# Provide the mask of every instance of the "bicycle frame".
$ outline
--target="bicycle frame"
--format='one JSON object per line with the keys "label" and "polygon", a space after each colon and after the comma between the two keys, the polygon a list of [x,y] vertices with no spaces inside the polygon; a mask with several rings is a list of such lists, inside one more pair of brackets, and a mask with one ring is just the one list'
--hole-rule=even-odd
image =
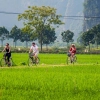
{"label": "bicycle frame", "polygon": [[71,56],[67,56],[67,64],[71,63],[74,64],[77,60],[77,58],[75,54],[72,59]]}
{"label": "bicycle frame", "polygon": [[8,64],[7,58],[6,60],[4,56],[0,61],[0,65],[1,67],[8,66],[8,67],[12,66],[12,61],[13,63],[12,58],[8,59],[10,60]]}
{"label": "bicycle frame", "polygon": [[35,60],[33,55],[29,54],[28,65],[29,66],[31,66],[39,64],[40,60],[38,56],[37,59],[37,63]]}

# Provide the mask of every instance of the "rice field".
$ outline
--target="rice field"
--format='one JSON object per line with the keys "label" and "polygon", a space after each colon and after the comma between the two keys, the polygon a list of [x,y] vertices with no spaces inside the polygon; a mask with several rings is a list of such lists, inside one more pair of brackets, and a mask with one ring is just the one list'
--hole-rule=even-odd
{"label": "rice field", "polygon": [[[40,62],[39,66],[40,65],[52,65],[50,66],[55,65],[66,65],[66,63],[67,55],[65,54],[39,54]],[[93,54],[87,54],[89,55],[83,54],[78,54],[76,55],[78,59],[77,60],[76,65],[80,65],[81,64],[83,65],[86,64],[84,65],[91,64],[89,65],[94,64],[98,64],[99,66],[100,62],[100,56],[98,53],[97,55]],[[26,65],[27,67],[27,63],[29,55],[26,53],[12,53],[12,58],[14,62],[17,66]],[[0,58],[2,58],[3,54],[0,54]]]}
{"label": "rice field", "polygon": [[[81,55],[77,55],[77,61],[74,65],[72,64],[67,65],[66,62],[66,54],[40,54],[39,56],[40,60],[40,64],[38,66],[34,66],[30,67],[27,65],[28,58],[28,54],[24,53],[13,53],[12,56],[13,60],[16,65],[17,66],[7,67],[1,67],[0,70],[0,100],[99,100],[100,98],[100,55],[84,55],[86,54]],[[2,58],[2,54],[0,54],[0,58]]]}

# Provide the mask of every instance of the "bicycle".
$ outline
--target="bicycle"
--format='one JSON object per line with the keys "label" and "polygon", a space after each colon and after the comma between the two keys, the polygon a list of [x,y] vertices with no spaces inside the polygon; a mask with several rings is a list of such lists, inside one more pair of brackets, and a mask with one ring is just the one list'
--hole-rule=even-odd
{"label": "bicycle", "polygon": [[74,64],[77,60],[77,56],[75,55],[74,54],[73,59],[70,58],[71,54],[69,52],[67,55],[67,61],[66,61],[68,65],[70,63]]}
{"label": "bicycle", "polygon": [[29,54],[28,62],[28,66],[31,66],[36,65],[40,63],[40,59],[41,58],[37,57],[37,61],[35,61],[34,56],[31,55],[33,54]]}
{"label": "bicycle", "polygon": [[4,53],[3,58],[1,58],[0,62],[0,66],[3,67],[7,67],[5,66],[11,67],[13,62],[12,58],[10,56],[9,60],[9,64],[6,57],[5,58],[5,54]]}

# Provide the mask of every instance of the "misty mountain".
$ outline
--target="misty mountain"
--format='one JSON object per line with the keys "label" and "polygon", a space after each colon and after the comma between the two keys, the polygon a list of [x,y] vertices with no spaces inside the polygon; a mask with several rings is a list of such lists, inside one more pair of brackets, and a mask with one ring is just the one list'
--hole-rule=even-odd
{"label": "misty mountain", "polygon": [[60,37],[61,37],[61,32],[68,29],[75,33],[75,37],[77,37],[80,31],[82,31],[82,26],[83,22],[82,18],[68,17],[65,16],[79,16],[83,15],[83,4],[84,0],[0,0],[0,27],[4,26],[9,30],[15,25],[17,25],[20,29],[20,27],[24,27],[23,26],[22,22],[19,22],[18,19],[18,14],[13,14],[1,13],[3,12],[7,12],[22,13],[26,10],[27,10],[28,5],[29,6],[49,6],[53,7],[57,9],[57,14],[62,14],[60,15],[64,16],[66,17],[62,17],[62,19],[65,24],[66,25],[63,25],[57,29],[57,36]]}

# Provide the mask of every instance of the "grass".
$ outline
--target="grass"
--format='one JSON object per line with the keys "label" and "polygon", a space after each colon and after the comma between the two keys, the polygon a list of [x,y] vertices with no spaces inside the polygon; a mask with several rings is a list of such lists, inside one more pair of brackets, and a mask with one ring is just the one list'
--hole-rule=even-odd
{"label": "grass", "polygon": [[[13,54],[13,59],[17,66],[10,68],[6,67],[2,68],[0,68],[0,100],[99,100],[100,96],[100,68],[99,61],[100,59],[98,55],[77,55],[78,59],[78,61],[76,64],[72,65],[67,65],[65,61],[66,57],[66,55],[62,54],[40,54],[39,56],[41,60],[41,61],[40,65],[31,67],[29,67],[26,65],[21,65],[22,62],[27,62],[27,59],[28,55],[26,54]],[[23,61],[22,59],[23,57]]]}
{"label": "grass", "polygon": [[[40,61],[40,65],[44,65],[46,64],[49,65],[47,64],[52,65],[66,65],[66,61],[67,55],[65,54],[39,54]],[[77,54],[77,59],[78,57],[76,65],[77,64],[100,64],[99,60],[100,62],[100,59],[99,55],[94,55],[90,54],[88,55],[84,54],[80,55],[82,54]],[[12,57],[15,64],[19,66],[20,64],[20,66],[25,65],[27,65],[28,58],[28,54],[24,53],[12,53]],[[0,54],[0,58],[2,58],[2,55],[4,54]]]}

